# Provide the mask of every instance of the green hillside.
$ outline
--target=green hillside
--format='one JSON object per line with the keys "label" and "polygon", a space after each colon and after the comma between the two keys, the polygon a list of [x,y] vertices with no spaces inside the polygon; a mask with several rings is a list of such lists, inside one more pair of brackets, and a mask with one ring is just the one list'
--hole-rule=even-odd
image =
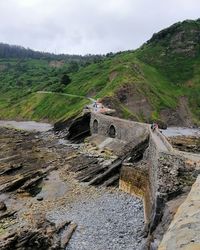
{"label": "green hillside", "polygon": [[[0,88],[1,92],[0,103],[0,119],[27,119],[56,121],[60,119],[64,120],[79,114],[84,106],[90,101],[86,98],[67,96],[61,95],[59,92],[71,94],[87,97],[100,98],[104,104],[112,108],[116,109],[116,115],[129,119],[149,122],[154,121],[164,122],[170,125],[176,125],[189,126],[200,123],[200,20],[194,21],[186,21],[172,25],[172,26],[156,34],[146,43],[142,47],[135,51],[122,52],[108,55],[95,62],[75,65],[71,62],[46,58],[39,59],[27,58],[20,59],[8,58],[4,58],[0,59]],[[65,84],[61,80],[64,74],[68,75],[71,81]],[[54,94],[36,93],[42,91],[58,91]]]}

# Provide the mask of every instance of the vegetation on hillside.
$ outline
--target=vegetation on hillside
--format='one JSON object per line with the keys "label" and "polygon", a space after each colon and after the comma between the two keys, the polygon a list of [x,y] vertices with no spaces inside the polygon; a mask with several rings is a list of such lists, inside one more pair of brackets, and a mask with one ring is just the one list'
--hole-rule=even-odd
{"label": "vegetation on hillside", "polygon": [[21,46],[5,44],[4,43],[0,43],[0,58],[9,59],[13,58],[14,59],[40,59],[64,61],[65,63],[74,62],[78,63],[80,65],[86,65],[90,63],[97,62],[103,59],[106,56],[100,55],[92,55],[90,54],[82,56],[80,55],[57,54],[52,53],[35,51],[28,48],[28,49],[25,48]]}
{"label": "vegetation on hillside", "polygon": [[[84,105],[88,104],[88,99],[80,96],[87,97],[101,98],[108,105],[117,110],[117,115],[130,119],[150,122],[154,120],[168,122],[169,118],[166,114],[180,115],[181,98],[185,97],[185,104],[188,108],[192,125],[200,123],[200,20],[194,21],[186,21],[172,25],[172,26],[156,34],[146,43],[142,47],[135,51],[130,51],[113,54],[112,53],[91,62],[86,62],[62,59],[56,56],[50,57],[44,54],[38,57],[23,58],[3,57],[0,51],[0,89],[2,94],[0,98],[0,115],[1,119],[12,118],[55,121],[59,119],[67,119],[80,113]],[[81,97],[64,96],[59,94],[61,92],[78,95]],[[41,94],[36,91],[47,91],[58,92],[53,94]],[[182,119],[186,119],[184,113]]]}

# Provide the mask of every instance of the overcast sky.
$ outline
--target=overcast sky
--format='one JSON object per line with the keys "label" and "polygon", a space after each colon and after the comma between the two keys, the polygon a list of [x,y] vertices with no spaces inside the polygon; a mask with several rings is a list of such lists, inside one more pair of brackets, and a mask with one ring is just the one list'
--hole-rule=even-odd
{"label": "overcast sky", "polygon": [[176,22],[186,19],[196,19],[200,17],[200,0],[0,0],[0,42],[20,45],[38,50],[59,53],[80,54],[113,52],[137,48],[152,36],[152,34]]}

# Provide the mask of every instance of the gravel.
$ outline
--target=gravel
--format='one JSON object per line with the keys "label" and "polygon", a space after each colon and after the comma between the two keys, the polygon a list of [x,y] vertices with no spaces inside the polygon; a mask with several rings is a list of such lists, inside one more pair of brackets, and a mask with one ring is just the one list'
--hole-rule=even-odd
{"label": "gravel", "polygon": [[72,237],[66,249],[69,250],[107,250],[111,249],[120,250],[138,250],[142,244],[141,232],[144,226],[142,201],[128,194],[123,193],[118,190],[111,191],[104,189],[101,190],[100,195],[88,198],[85,200],[81,200],[71,204],[70,207],[65,207],[61,209],[50,212],[46,217],[57,224],[65,220],[69,220],[78,224],[78,227]]}

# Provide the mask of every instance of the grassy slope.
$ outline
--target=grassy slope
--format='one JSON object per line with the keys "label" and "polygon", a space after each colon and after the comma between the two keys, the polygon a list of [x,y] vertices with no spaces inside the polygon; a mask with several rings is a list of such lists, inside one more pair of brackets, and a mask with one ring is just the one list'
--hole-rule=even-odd
{"label": "grassy slope", "polygon": [[168,28],[156,34],[144,45],[140,49],[136,51],[137,58],[150,65],[157,69],[167,80],[169,85],[173,86],[179,91],[179,95],[187,96],[189,101],[191,111],[194,115],[194,119],[200,121],[200,45],[199,41],[200,27],[200,19],[194,21],[190,20],[175,24]]}
{"label": "grassy slope", "polygon": [[80,98],[62,96],[58,94],[41,94],[33,93],[20,99],[20,101],[11,105],[9,102],[6,107],[4,100],[3,102],[1,98],[0,107],[1,111],[2,109],[1,115],[1,119],[26,119],[31,120],[56,121],[60,119],[73,116],[78,114],[80,110],[80,107],[84,106],[87,102],[87,101]]}
{"label": "grassy slope", "polygon": [[[140,62],[136,57],[134,53],[127,52],[116,56],[112,59],[108,59],[102,62],[90,65],[71,75],[72,81],[65,89],[65,93],[77,94],[83,96],[91,96],[96,97],[113,96],[119,87],[125,84],[134,84],[143,95],[148,96],[150,102],[157,113],[163,107],[174,107],[176,104],[176,96],[179,94],[177,89],[170,86],[168,81],[152,67]],[[1,96],[0,101],[1,119],[10,118],[19,118],[39,120],[54,120],[68,118],[80,112],[82,108],[89,101],[78,98],[74,98],[62,96],[58,94],[41,94],[33,93],[23,96],[22,92],[15,88],[11,88],[4,96]],[[113,80],[109,80],[109,75],[113,72],[117,72],[117,76]],[[122,108],[126,117],[127,117],[127,111],[131,117],[131,113],[122,104]],[[132,68],[136,65],[141,70],[138,72]],[[5,105],[5,99],[7,95],[9,97]],[[41,82],[43,90],[44,83]],[[37,83],[35,88],[39,89]]]}
{"label": "grassy slope", "polygon": [[37,91],[40,90],[54,91],[55,86],[59,85],[60,77],[67,67],[67,64],[58,69],[50,67],[48,61],[44,60],[35,60],[31,59],[25,60],[9,59],[3,60],[0,60],[0,88],[1,92],[0,99],[0,119],[25,119],[42,120],[55,121],[63,117],[69,117],[78,113],[80,110],[89,100],[72,97],[66,97],[58,94],[38,94]]}
{"label": "grassy slope", "polygon": [[[101,98],[106,96],[115,97],[116,91],[124,85],[133,85],[142,96],[145,96],[152,107],[152,119],[159,119],[159,114],[162,109],[167,108],[175,109],[177,105],[180,96],[187,96],[195,119],[199,121],[200,113],[200,52],[194,58],[184,54],[168,53],[171,49],[169,46],[171,38],[167,30],[167,35],[144,45],[138,50],[134,52],[123,52],[105,60],[80,69],[79,71],[70,75],[72,81],[64,90],[65,93]],[[60,73],[63,69],[54,69],[49,67],[47,61],[41,60],[30,60],[22,61],[20,66],[18,60],[0,61],[0,65],[10,64],[10,68],[8,72],[2,71],[0,75],[0,84],[3,95],[0,96],[0,119],[8,119],[27,119],[55,121],[59,119],[66,119],[80,113],[83,107],[89,101],[86,99],[62,96],[58,94],[37,94],[36,90],[52,90],[54,85],[58,84]],[[122,111],[124,117],[142,120],[147,119],[141,114],[135,114],[127,108],[126,104],[117,101],[117,104]],[[182,29],[191,31],[196,24],[187,22],[183,25],[175,27],[175,32],[178,32]],[[115,77],[110,79],[114,71]],[[18,79],[17,84],[16,88],[16,79]]]}

